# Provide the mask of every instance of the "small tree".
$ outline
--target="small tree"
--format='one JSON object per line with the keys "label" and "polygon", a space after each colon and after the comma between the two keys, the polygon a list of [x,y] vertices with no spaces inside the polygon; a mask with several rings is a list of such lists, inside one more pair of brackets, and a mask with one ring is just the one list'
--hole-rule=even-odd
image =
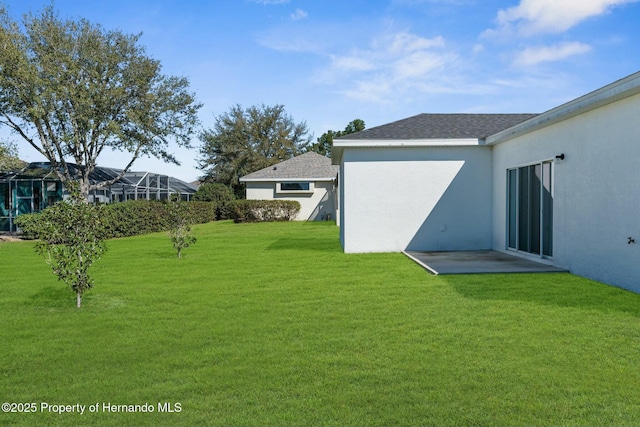
{"label": "small tree", "polygon": [[177,252],[178,259],[181,258],[181,254],[182,250],[196,243],[196,238],[191,233],[191,222],[188,213],[186,202],[181,201],[180,195],[177,195],[173,200],[168,203],[168,207],[170,216],[170,227],[168,233],[172,243]]}
{"label": "small tree", "polygon": [[37,234],[40,240],[35,246],[36,252],[44,256],[45,260],[59,280],[65,282],[76,294],[77,307],[81,308],[82,295],[93,287],[94,281],[90,276],[88,271],[92,264],[100,258],[106,249],[103,241],[104,237],[104,228],[101,218],[101,210],[99,206],[86,203],[79,191],[79,183],[66,183],[71,187],[72,195],[70,199],[59,202],[41,212],[41,219],[36,222]]}

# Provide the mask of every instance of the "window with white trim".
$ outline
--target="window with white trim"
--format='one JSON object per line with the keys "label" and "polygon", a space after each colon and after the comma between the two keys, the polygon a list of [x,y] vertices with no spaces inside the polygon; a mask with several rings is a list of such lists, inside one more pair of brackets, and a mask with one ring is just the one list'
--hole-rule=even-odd
{"label": "window with white trim", "polygon": [[292,181],[288,182],[280,182],[276,184],[276,191],[279,193],[311,193],[314,191],[314,187],[313,182],[299,181]]}

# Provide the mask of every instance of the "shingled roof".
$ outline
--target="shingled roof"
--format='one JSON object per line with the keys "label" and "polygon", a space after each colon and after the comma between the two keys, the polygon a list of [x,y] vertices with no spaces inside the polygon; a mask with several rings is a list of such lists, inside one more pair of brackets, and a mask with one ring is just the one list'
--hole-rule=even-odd
{"label": "shingled roof", "polygon": [[257,171],[242,177],[239,181],[280,181],[290,179],[300,179],[331,180],[335,178],[340,168],[331,164],[331,159],[314,152],[308,152],[293,158]]}
{"label": "shingled roof", "polygon": [[534,117],[538,114],[421,114],[411,117],[368,129],[363,131],[338,138],[338,140],[361,140],[382,139],[386,140],[431,139],[482,139]]}

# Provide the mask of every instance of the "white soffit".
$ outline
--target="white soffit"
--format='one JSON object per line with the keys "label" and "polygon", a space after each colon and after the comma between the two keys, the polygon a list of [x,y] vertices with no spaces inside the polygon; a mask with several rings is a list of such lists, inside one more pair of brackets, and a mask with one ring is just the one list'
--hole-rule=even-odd
{"label": "white soffit", "polygon": [[476,138],[468,138],[464,139],[413,139],[401,140],[391,139],[369,140],[360,140],[356,139],[348,140],[338,140],[334,141],[333,147],[351,147],[355,148],[364,147],[411,147],[434,146],[464,146],[479,145],[480,140]]}
{"label": "white soffit", "polygon": [[293,177],[291,178],[264,178],[250,179],[240,178],[239,181],[242,182],[310,182],[314,181],[319,182],[324,181],[329,182],[335,180],[335,177],[309,178],[310,177],[303,178],[299,178]]}
{"label": "white soffit", "polygon": [[424,147],[445,147],[468,146],[476,146],[481,145],[482,141],[476,138],[463,138],[455,139],[408,139],[404,140],[388,139],[378,139],[374,140],[358,139],[335,140],[333,143],[332,154],[332,164],[340,164],[342,156],[342,152],[344,148],[401,148]]}

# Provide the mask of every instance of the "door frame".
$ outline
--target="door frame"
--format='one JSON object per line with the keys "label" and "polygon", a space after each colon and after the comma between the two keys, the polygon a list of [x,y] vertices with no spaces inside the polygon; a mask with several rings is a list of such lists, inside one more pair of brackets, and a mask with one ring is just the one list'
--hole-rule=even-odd
{"label": "door frame", "polygon": [[[513,167],[507,168],[505,175],[506,191],[506,203],[505,210],[506,214],[505,229],[505,249],[507,250],[540,258],[553,259],[553,205],[555,182],[554,159],[546,159],[522,164]],[[532,252],[520,248],[521,231],[520,226],[521,204],[520,171],[525,168],[540,165],[541,177],[540,175],[539,210],[538,215],[539,221],[538,230],[539,248],[539,252]],[[546,177],[544,173],[545,168],[544,164],[549,164],[548,173],[550,175],[549,190],[549,199],[551,203],[551,209],[546,211],[547,204],[544,203],[546,199],[544,194]],[[515,225],[515,246],[511,246],[512,228]],[[515,184],[510,178],[510,172],[515,171]],[[515,186],[515,200],[512,200],[512,186]],[[515,215],[512,220],[512,210],[515,205]],[[528,189],[531,193],[532,184],[528,184]],[[545,241],[545,234],[547,234],[549,242]],[[544,247],[548,244],[549,251]],[[516,224],[511,224],[513,219]],[[548,228],[548,232],[544,231]]]}

